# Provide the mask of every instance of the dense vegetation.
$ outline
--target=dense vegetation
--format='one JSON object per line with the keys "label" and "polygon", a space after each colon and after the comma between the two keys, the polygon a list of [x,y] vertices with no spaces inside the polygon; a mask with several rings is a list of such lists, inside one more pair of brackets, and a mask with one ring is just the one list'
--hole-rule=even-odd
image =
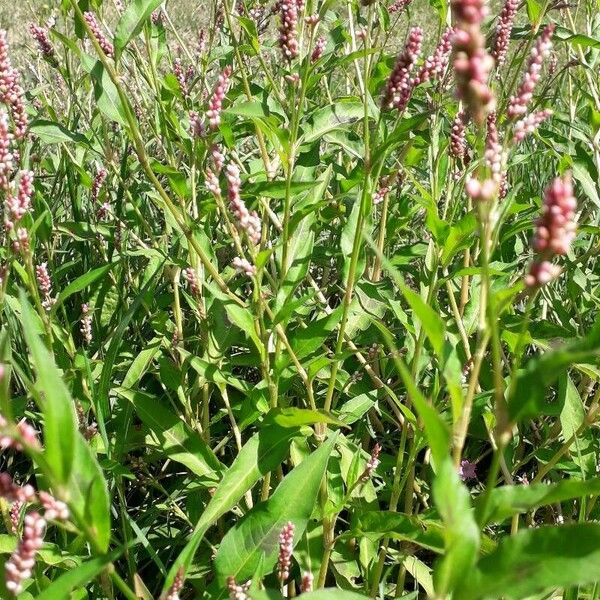
{"label": "dense vegetation", "polygon": [[600,600],[600,523],[597,422],[600,411],[599,237],[600,227],[600,5],[597,0],[509,0],[491,13],[483,0],[431,0],[426,14],[414,12],[410,0],[205,0],[202,24],[174,22],[161,0],[55,0],[27,24],[17,25],[28,49],[18,55],[0,29],[0,200],[4,209],[0,258],[0,597],[28,599],[197,598],[343,600],[370,598]]}

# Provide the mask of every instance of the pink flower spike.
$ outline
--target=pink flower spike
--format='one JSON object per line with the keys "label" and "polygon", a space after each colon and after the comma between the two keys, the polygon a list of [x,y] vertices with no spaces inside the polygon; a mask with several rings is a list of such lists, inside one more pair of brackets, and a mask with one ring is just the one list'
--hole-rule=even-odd
{"label": "pink flower spike", "polygon": [[543,31],[541,35],[532,49],[527,70],[516,95],[511,97],[507,111],[508,117],[511,119],[522,117],[526,114],[528,106],[533,97],[533,93],[538,82],[541,76],[541,70],[544,59],[549,56],[552,46],[552,38],[555,28],[555,24],[549,24]]}
{"label": "pink flower spike", "polygon": [[505,62],[515,17],[519,4],[519,0],[506,0],[499,18],[496,29],[494,44],[492,55],[496,62],[497,69],[500,69]]}
{"label": "pink flower spike", "polygon": [[280,15],[279,44],[285,61],[291,61],[299,55],[299,46],[297,37],[298,15],[301,9],[297,0],[277,0],[276,7]]}
{"label": "pink flower spike", "polygon": [[84,14],[84,18],[94,37],[104,53],[110,58],[114,58],[114,49],[113,45],[102,31],[93,12],[87,10]]}
{"label": "pink flower spike", "polygon": [[413,1],[411,0],[394,0],[394,1],[388,8],[388,13],[393,14],[401,11],[408,7],[408,5]]}
{"label": "pink flower spike", "polygon": [[535,132],[538,127],[553,114],[552,110],[547,109],[545,110],[539,111],[528,115],[515,123],[513,141],[516,143],[523,141],[527,136]]}
{"label": "pink flower spike", "polygon": [[14,166],[13,159],[13,155],[11,151],[11,145],[13,137],[9,129],[8,115],[3,110],[0,114],[0,190],[7,191],[9,187],[9,178],[12,172]]}
{"label": "pink flower spike", "polygon": [[404,49],[397,58],[396,63],[387,83],[382,100],[382,107],[389,109],[398,109],[401,113],[407,106],[415,84],[411,79],[410,74],[419,55],[421,50],[423,35],[423,30],[419,27],[415,27],[410,30],[408,40]]}
{"label": "pink flower spike", "polygon": [[291,562],[293,551],[294,534],[295,526],[293,522],[289,521],[282,529],[279,538],[278,577],[282,583],[288,579],[290,572]]}
{"label": "pink flower spike", "polygon": [[256,267],[247,260],[248,259],[238,257],[234,257],[232,265],[238,273],[243,273],[250,278],[256,274]]}
{"label": "pink flower spike", "polygon": [[311,62],[314,63],[318,61],[322,56],[327,43],[326,39],[323,37],[319,37],[316,42],[313,51],[311,55]]}
{"label": "pink flower spike", "polygon": [[465,131],[465,115],[463,111],[460,111],[456,116],[453,123],[450,135],[450,153],[454,158],[461,159],[465,156],[467,145]]}
{"label": "pink flower spike", "polygon": [[182,589],[184,584],[184,573],[183,568],[180,568],[177,573],[173,582],[163,600],[179,600],[180,598],[179,593]]}
{"label": "pink flower spike", "polygon": [[477,477],[476,470],[476,464],[471,462],[465,459],[461,461],[459,469],[459,476],[462,481],[465,481],[469,479],[473,479]]}
{"label": "pink flower spike", "polygon": [[206,114],[211,130],[215,130],[220,126],[221,118],[222,104],[230,84],[230,80],[232,75],[232,66],[227,66],[219,76],[218,81],[213,91],[213,93],[209,101],[209,108]]}
{"label": "pink flower spike", "polygon": [[427,58],[424,63],[415,79],[415,85],[419,85],[429,80],[433,80],[441,78],[444,74],[448,65],[450,56],[452,49],[452,37],[454,34],[454,28],[447,28],[442,35],[439,43],[432,55]]}
{"label": "pink flower spike", "polygon": [[55,55],[54,50],[48,36],[48,30],[44,27],[38,26],[32,23],[29,27],[29,30],[32,36],[37,43],[41,54],[45,58],[51,61],[55,61]]}

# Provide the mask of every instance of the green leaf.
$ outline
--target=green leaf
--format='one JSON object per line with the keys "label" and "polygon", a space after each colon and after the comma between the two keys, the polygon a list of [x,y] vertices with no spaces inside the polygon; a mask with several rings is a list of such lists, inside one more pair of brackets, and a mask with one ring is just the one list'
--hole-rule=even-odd
{"label": "green leaf", "polygon": [[58,296],[56,301],[52,309],[55,312],[63,303],[70,296],[83,290],[98,280],[104,277],[118,262],[113,262],[94,269],[85,273],[76,279],[64,288],[62,290]]}
{"label": "green leaf", "polygon": [[227,593],[223,588],[228,576],[232,576],[238,581],[243,581],[253,576],[261,577],[271,572],[277,561],[279,545],[279,535],[284,525],[290,520],[295,526],[294,536],[297,541],[303,534],[316,502],[331,451],[338,435],[334,434],[315,451],[307,457],[283,479],[269,500],[257,505],[226,534],[221,543],[215,561],[217,581],[223,591],[215,598],[223,598]]}
{"label": "green leaf", "polygon": [[45,144],[68,143],[79,143],[87,145],[89,140],[83,135],[69,130],[61,124],[56,122],[40,119],[32,122],[30,126],[30,131],[39,137]]}
{"label": "green leaf", "polygon": [[121,52],[133,37],[137,36],[141,30],[146,20],[148,20],[152,12],[161,4],[163,0],[130,0],[116,27],[114,39],[115,49]]}
{"label": "green leaf", "polygon": [[557,402],[550,403],[546,399],[546,389],[555,382],[562,373],[573,364],[580,362],[590,362],[600,354],[600,318],[586,337],[556,350],[549,351],[540,356],[531,359],[524,368],[518,373],[514,392],[509,400],[508,410],[511,421],[516,422],[541,415],[559,415],[563,407]]}
{"label": "green leaf", "polygon": [[408,541],[440,554],[444,551],[444,532],[441,523],[422,519],[416,516],[388,511],[368,511],[359,516],[356,525],[348,535],[366,537],[373,542],[388,537],[401,541]]}
{"label": "green leaf", "polygon": [[[535,484],[520,486],[502,486],[491,491],[485,517],[477,519],[484,524],[491,523],[499,523],[515,514],[528,512],[538,507],[561,502],[590,495],[600,495],[600,477],[585,481],[567,480],[551,484]],[[476,504],[477,513],[481,512],[484,504],[480,495]]]}
{"label": "green leaf", "polygon": [[540,19],[542,11],[542,7],[537,0],[526,0],[527,12],[530,23],[534,25],[538,23]]}
{"label": "green leaf", "polygon": [[118,388],[117,393],[131,401],[142,422],[148,427],[153,445],[161,449],[165,456],[188,467],[196,475],[216,480],[223,466],[206,443],[197,432],[193,430],[182,420],[160,403],[157,398],[149,394],[136,390],[129,390]]}
{"label": "green leaf", "polygon": [[75,591],[83,587],[99,575],[102,571],[122,554],[123,550],[119,549],[104,556],[94,558],[74,568],[67,571],[58,577],[47,587],[40,593],[35,596],[37,600],[66,600],[71,598],[71,592]]}
{"label": "green leaf", "polygon": [[299,427],[316,423],[326,423],[343,427],[347,427],[346,423],[340,420],[333,415],[323,410],[319,410],[303,409],[295,407],[287,407],[283,408],[275,408],[270,410],[265,417],[264,424],[274,424],[283,428]]}
{"label": "green leaf", "polygon": [[474,573],[462,579],[462,585],[457,592],[457,597],[463,600],[494,600],[500,597],[506,600],[519,600],[540,592],[558,587],[563,588],[600,581],[600,525],[591,523],[583,523],[557,527],[542,527],[535,529],[521,530],[513,536],[505,538],[494,552],[480,560]]}
{"label": "green leaf", "polygon": [[421,298],[422,297],[404,284],[401,284],[401,290],[405,298],[413,311],[414,315],[417,317],[430,341],[435,352],[438,356],[442,356],[444,343],[445,329],[444,324],[438,313]]}
{"label": "green leaf", "polygon": [[244,445],[231,466],[225,473],[213,496],[196,525],[190,539],[171,567],[163,588],[163,593],[168,590],[180,568],[185,571],[189,568],[200,543],[209,527],[220,517],[233,508],[247,491],[252,488],[257,481],[267,473],[273,470],[284,460],[288,453],[291,440],[300,434],[299,429],[283,429],[271,426],[264,428]]}
{"label": "green leaf", "polygon": [[36,317],[23,292],[21,293],[22,324],[25,338],[29,348],[31,361],[37,374],[37,379],[35,383],[36,395],[36,400],[44,416],[44,454],[52,471],[54,481],[58,484],[67,484],[73,466],[75,442],[77,427],[74,406],[68,390],[51,354],[38,336],[34,328]]}
{"label": "green leaf", "polygon": [[302,594],[298,597],[304,600],[364,600],[368,597],[366,596],[345,590],[331,588],[329,589],[324,589]]}
{"label": "green leaf", "polygon": [[[357,122],[364,117],[364,106],[362,101],[354,98],[340,98],[333,104],[318,109],[312,113],[309,123],[306,127],[303,136],[303,143],[309,143],[320,139],[327,133],[336,129],[341,129],[345,128],[350,124]],[[370,108],[369,113],[370,118],[376,119],[377,115],[373,108]]]}

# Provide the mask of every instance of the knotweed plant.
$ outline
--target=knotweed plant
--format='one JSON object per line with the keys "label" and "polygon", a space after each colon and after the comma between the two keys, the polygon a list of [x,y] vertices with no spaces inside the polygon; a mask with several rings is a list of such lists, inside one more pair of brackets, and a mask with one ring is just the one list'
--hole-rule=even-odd
{"label": "knotweed plant", "polygon": [[597,2],[362,0],[50,0],[0,9],[0,573],[1,599],[267,599],[600,600],[600,521],[597,430],[600,416],[599,224],[600,220],[600,33]]}

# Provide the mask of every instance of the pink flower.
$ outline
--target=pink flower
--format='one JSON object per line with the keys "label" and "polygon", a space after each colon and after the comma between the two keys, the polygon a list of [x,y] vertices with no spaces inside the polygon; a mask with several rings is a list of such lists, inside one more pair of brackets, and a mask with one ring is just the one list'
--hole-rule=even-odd
{"label": "pink flower", "polygon": [[63,502],[57,499],[49,493],[41,490],[38,495],[41,505],[45,508],[44,517],[47,521],[52,520],[65,521],[69,519],[70,514],[67,505]]}
{"label": "pink flower", "polygon": [[249,212],[240,195],[241,184],[240,173],[238,167],[234,163],[230,163],[227,168],[226,175],[228,182],[228,197],[230,204],[230,208],[236,219],[239,228],[245,231],[252,244],[259,245],[261,238],[261,223],[260,219],[255,211]]}
{"label": "pink flower", "polygon": [[301,9],[298,0],[278,0],[276,7],[279,11],[280,15],[279,43],[284,59],[290,61],[297,57],[299,53],[299,46],[297,36],[298,14]]}
{"label": "pink flower", "polygon": [[36,267],[36,277],[38,282],[38,286],[43,297],[42,304],[43,308],[47,311],[50,311],[57,299],[52,297],[52,285],[47,268],[47,263],[45,262],[37,266]]}
{"label": "pink flower", "polygon": [[476,464],[471,462],[465,459],[461,461],[459,469],[459,476],[462,481],[465,481],[469,479],[473,479],[477,477],[476,470]]}
{"label": "pink flower", "polygon": [[188,98],[189,92],[186,75],[183,71],[181,60],[179,57],[176,57],[173,62],[173,72],[178,82],[180,89],[182,95],[184,99]]}
{"label": "pink flower", "polygon": [[227,66],[219,76],[218,81],[213,91],[213,93],[209,101],[209,108],[206,114],[209,121],[209,125],[212,130],[216,130],[220,124],[221,120],[220,117],[222,109],[222,104],[228,89],[232,72],[232,66]]}
{"label": "pink flower", "polygon": [[86,344],[89,345],[92,340],[92,316],[88,303],[83,303],[81,309],[82,315],[80,325],[80,331]]}
{"label": "pink flower", "polygon": [[552,110],[547,109],[545,110],[539,111],[528,115],[514,124],[514,134],[513,141],[516,143],[523,141],[528,135],[533,133],[540,125],[543,122],[553,114]]}
{"label": "pink flower", "polygon": [[496,122],[496,112],[491,112],[487,118],[487,129],[485,155],[485,161],[492,174],[492,179],[499,184],[502,178],[503,158],[502,146],[499,141],[499,139]]}
{"label": "pink flower", "polygon": [[221,192],[219,180],[213,171],[208,168],[206,170],[206,175],[205,184],[207,188],[212,194],[216,196],[220,196]]}
{"label": "pink flower", "polygon": [[225,155],[221,151],[220,147],[215,143],[211,148],[211,155],[215,169],[218,173],[222,171],[225,163]]}
{"label": "pink flower", "polygon": [[48,36],[48,31],[46,28],[38,26],[32,23],[29,27],[30,33],[37,43],[41,54],[45,58],[54,61],[55,59],[55,55],[54,50]]}
{"label": "pink flower", "polygon": [[229,576],[227,580],[227,584],[229,595],[230,600],[250,600],[250,596],[247,593],[250,587],[251,582],[250,581],[244,584],[237,584],[233,576]]}
{"label": "pink flower", "polygon": [[373,194],[373,196],[372,200],[374,205],[378,205],[384,201],[385,197],[389,192],[390,191],[389,187],[385,186],[384,186],[380,188]]}
{"label": "pink flower", "polygon": [[456,158],[462,159],[465,155],[467,145],[465,131],[465,112],[459,111],[456,116],[453,123],[450,135],[450,153]]}
{"label": "pink flower", "polygon": [[113,45],[102,31],[93,12],[87,11],[84,14],[84,18],[92,33],[102,50],[108,57],[113,58],[114,56],[114,49]]}
{"label": "pink flower", "polygon": [[313,582],[314,578],[312,573],[309,571],[305,571],[302,576],[301,585],[301,592],[304,593],[311,592],[313,589]]}
{"label": "pink flower", "polygon": [[326,39],[323,37],[319,37],[316,42],[313,51],[311,55],[311,62],[314,63],[318,61],[322,56],[327,43]]}
{"label": "pink flower", "polygon": [[361,476],[360,480],[364,482],[368,481],[372,476],[377,467],[379,466],[380,462],[379,458],[381,450],[381,447],[377,442],[372,449],[371,455]]}
{"label": "pink flower", "polygon": [[243,273],[250,278],[256,274],[256,267],[251,263],[247,259],[239,257],[234,257],[232,265],[238,273]]}
{"label": "pink flower", "polygon": [[11,144],[13,137],[9,129],[8,114],[2,111],[0,114],[0,190],[7,191],[9,187],[9,178],[12,172],[14,166],[13,159],[13,155],[11,151]]}
{"label": "pink flower", "polygon": [[107,176],[107,172],[105,168],[101,167],[97,170],[96,175],[92,183],[91,195],[91,199],[94,204],[98,201],[100,191],[105,180]]}
{"label": "pink flower", "polygon": [[22,582],[31,577],[32,571],[35,564],[35,557],[42,545],[46,527],[46,521],[37,512],[33,512],[25,516],[23,534],[23,536],[17,548],[10,557],[5,566],[6,588],[15,596],[19,594],[22,590]]}
{"label": "pink flower", "polygon": [[403,10],[413,1],[411,0],[394,0],[394,1],[388,8],[388,12],[391,14],[402,11]]}
{"label": "pink flower", "polygon": [[451,0],[455,23],[455,34],[453,38],[454,54],[454,67],[456,75],[457,96],[464,101],[466,112],[479,125],[483,124],[486,114],[493,109],[495,102],[494,96],[488,84],[489,74],[493,64],[493,59],[487,53],[485,49],[485,41],[480,28],[482,22],[486,14],[485,0]]}
{"label": "pink flower", "polygon": [[532,49],[527,70],[516,95],[512,96],[510,100],[507,112],[509,118],[513,119],[526,115],[528,105],[532,98],[536,86],[539,81],[541,74],[541,70],[544,59],[549,56],[552,46],[552,36],[555,28],[555,24],[549,24],[543,31],[541,35]]}
{"label": "pink flower", "polygon": [[9,56],[9,49],[6,31],[0,29],[0,102],[6,104],[11,114],[14,124],[14,135],[15,139],[21,139],[25,137],[28,125],[28,117],[25,109],[24,98],[24,91],[20,83],[20,74],[12,65]]}
{"label": "pink flower", "polygon": [[449,59],[452,49],[452,37],[454,34],[454,28],[447,28],[442,35],[439,43],[433,53],[425,61],[415,79],[415,85],[419,85],[429,80],[434,80],[443,76],[448,65]]}
{"label": "pink flower", "polygon": [[290,570],[293,551],[294,534],[295,526],[293,522],[289,521],[282,529],[279,538],[278,576],[281,582],[284,582],[288,579]]}
{"label": "pink flower", "polygon": [[514,21],[519,4],[519,0],[506,0],[497,23],[494,45],[492,55],[496,62],[498,68],[502,67],[505,61],[509,44]]}
{"label": "pink flower", "polygon": [[201,291],[200,285],[196,271],[191,267],[187,267],[183,272],[184,279],[187,281],[190,288],[190,292],[195,296],[199,296]]}
{"label": "pink flower", "polygon": [[180,568],[177,573],[173,582],[163,600],[179,600],[179,593],[183,587],[184,583],[184,575],[183,568]]}
{"label": "pink flower", "polygon": [[17,502],[26,503],[35,501],[36,497],[35,489],[30,485],[20,486],[14,483],[10,475],[5,472],[0,472],[0,497],[1,497],[10,502]]}
{"label": "pink flower", "polygon": [[415,27],[410,30],[408,40],[403,51],[397,58],[396,63],[387,83],[382,101],[382,107],[389,109],[395,108],[402,111],[406,108],[414,87],[414,83],[411,79],[410,74],[420,53],[423,36],[422,28]]}

